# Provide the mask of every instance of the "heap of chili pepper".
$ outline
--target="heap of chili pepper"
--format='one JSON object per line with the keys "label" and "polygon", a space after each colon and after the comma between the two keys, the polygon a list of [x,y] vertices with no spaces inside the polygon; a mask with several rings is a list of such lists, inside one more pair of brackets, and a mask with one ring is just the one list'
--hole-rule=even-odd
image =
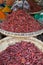
{"label": "heap of chili pepper", "polygon": [[0,65],[43,65],[43,54],[33,43],[25,41],[21,41],[23,42],[17,42],[16,44],[12,45],[11,44],[8,48],[7,46],[7,49],[1,52],[0,53]]}
{"label": "heap of chili pepper", "polygon": [[34,32],[42,29],[41,25],[35,20],[34,19],[33,17],[32,17],[27,13],[23,10],[19,10],[14,12],[13,12],[9,15],[8,16],[6,20],[1,23],[1,29],[8,31],[20,33],[25,33]]}

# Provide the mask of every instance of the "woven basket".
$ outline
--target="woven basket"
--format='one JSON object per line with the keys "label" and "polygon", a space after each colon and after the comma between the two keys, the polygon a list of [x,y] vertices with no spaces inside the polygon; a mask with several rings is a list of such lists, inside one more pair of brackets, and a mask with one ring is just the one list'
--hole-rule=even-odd
{"label": "woven basket", "polygon": [[35,38],[31,37],[7,37],[1,40],[0,41],[0,51],[5,50],[7,46],[8,47],[10,45],[15,44],[17,42],[25,41],[34,43],[43,53],[43,42],[40,41]]}
{"label": "woven basket", "polygon": [[[24,37],[28,36],[26,37],[31,36],[36,36],[42,33],[43,33],[43,29],[35,32],[25,33],[16,33],[7,31],[0,29],[0,33],[5,34],[3,35],[9,36],[20,37]],[[42,13],[41,12],[41,11],[37,12],[32,12],[34,13],[30,12],[30,14]],[[42,25],[42,24],[41,23],[41,25]]]}

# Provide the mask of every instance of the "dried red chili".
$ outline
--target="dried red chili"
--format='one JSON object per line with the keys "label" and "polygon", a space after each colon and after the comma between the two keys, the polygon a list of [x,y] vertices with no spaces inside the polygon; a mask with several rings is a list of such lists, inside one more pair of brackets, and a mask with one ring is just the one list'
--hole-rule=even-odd
{"label": "dried red chili", "polygon": [[32,0],[28,0],[28,2],[30,5],[30,12],[37,12],[43,9],[42,8],[42,7],[38,5],[37,4],[37,3]]}
{"label": "dried red chili", "polygon": [[8,30],[6,31],[16,32],[21,33],[19,32],[23,33],[24,32],[25,33],[32,32],[36,31],[41,30],[41,27],[39,23],[35,20],[34,19],[33,17],[32,17],[27,13],[23,10],[19,10],[15,12],[12,12],[9,16],[8,14],[7,20],[3,21],[1,25],[1,29]]}
{"label": "dried red chili", "polygon": [[16,44],[12,45],[11,44],[8,48],[7,46],[7,49],[1,52],[0,55],[0,65],[43,65],[43,54],[34,44],[30,42],[23,41],[21,42],[17,42]]}

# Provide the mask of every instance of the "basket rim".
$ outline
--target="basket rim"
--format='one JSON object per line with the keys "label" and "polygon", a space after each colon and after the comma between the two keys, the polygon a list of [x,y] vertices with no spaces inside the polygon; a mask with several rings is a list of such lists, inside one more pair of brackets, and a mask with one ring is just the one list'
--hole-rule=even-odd
{"label": "basket rim", "polygon": [[39,10],[41,11],[33,12],[29,12],[29,14],[37,14],[43,12],[43,10]]}
{"label": "basket rim", "polygon": [[20,37],[19,36],[24,37],[28,36],[26,37],[31,36],[36,36],[43,33],[43,29],[41,30],[36,31],[36,32],[24,33],[16,33],[7,31],[0,29],[0,33],[1,33],[7,36],[16,36]]}
{"label": "basket rim", "polygon": [[[0,48],[1,52],[4,46],[5,48],[9,45],[14,44],[12,43],[16,44],[14,43],[23,41],[32,42],[34,44],[43,52],[43,42],[33,37],[7,37],[1,40],[0,41]],[[7,45],[7,46],[6,47],[6,45]]]}

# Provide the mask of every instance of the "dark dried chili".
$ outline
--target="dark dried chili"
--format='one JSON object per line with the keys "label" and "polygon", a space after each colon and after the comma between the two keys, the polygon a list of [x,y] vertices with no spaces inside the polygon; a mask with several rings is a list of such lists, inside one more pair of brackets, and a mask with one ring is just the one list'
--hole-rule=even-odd
{"label": "dark dried chili", "polygon": [[[30,5],[30,12],[37,12],[42,10],[42,7],[36,4],[38,3],[34,2],[34,0],[27,0]],[[29,11],[29,10],[28,9],[28,11]]]}

